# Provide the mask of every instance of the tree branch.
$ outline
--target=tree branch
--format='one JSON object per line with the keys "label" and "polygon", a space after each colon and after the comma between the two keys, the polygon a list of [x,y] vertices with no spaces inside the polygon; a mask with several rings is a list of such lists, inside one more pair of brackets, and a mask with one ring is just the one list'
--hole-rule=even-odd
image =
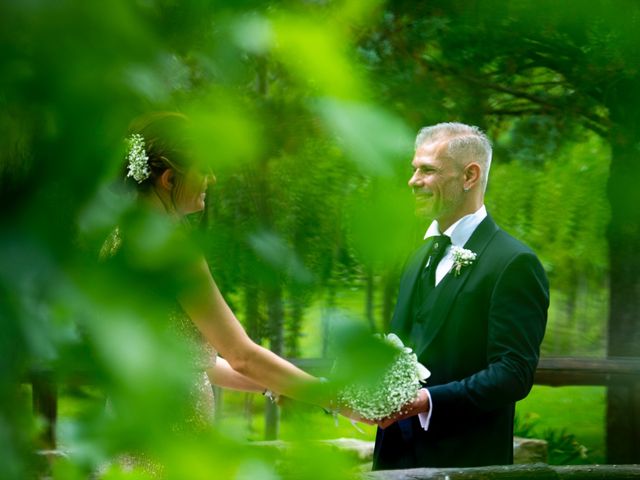
{"label": "tree branch", "polygon": [[526,91],[495,83],[485,78],[494,74],[490,73],[483,79],[479,78],[440,64],[432,63],[431,66],[440,69],[447,74],[455,76],[472,85],[479,86],[483,88],[507,94],[513,97],[527,100],[532,103],[546,107],[551,110],[565,112],[569,109],[585,119],[587,127],[602,136],[606,138],[610,123],[609,119],[587,111],[574,104],[569,104],[566,101],[554,102],[548,98],[544,98]]}
{"label": "tree branch", "polygon": [[486,114],[490,115],[503,116],[533,115],[538,114],[544,114],[545,112],[543,109],[530,107],[532,108],[510,109],[495,109],[486,111]]}

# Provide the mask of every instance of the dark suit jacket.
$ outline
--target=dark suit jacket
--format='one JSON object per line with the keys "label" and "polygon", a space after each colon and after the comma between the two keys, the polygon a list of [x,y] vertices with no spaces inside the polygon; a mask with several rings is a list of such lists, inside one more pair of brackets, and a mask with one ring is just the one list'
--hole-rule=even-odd
{"label": "dark suit jacket", "polygon": [[513,420],[516,401],[525,397],[531,389],[546,324],[549,295],[548,281],[539,260],[530,249],[497,227],[489,215],[476,229],[465,246],[477,254],[476,262],[462,268],[459,275],[449,272],[419,309],[411,308],[417,279],[431,244],[427,241],[410,260],[401,280],[398,299],[391,327],[416,353],[419,359],[432,373],[426,385],[431,395],[433,410],[428,432],[421,429],[417,416],[396,423],[384,430],[378,429],[374,455],[374,469],[429,467],[465,467],[513,463]]}

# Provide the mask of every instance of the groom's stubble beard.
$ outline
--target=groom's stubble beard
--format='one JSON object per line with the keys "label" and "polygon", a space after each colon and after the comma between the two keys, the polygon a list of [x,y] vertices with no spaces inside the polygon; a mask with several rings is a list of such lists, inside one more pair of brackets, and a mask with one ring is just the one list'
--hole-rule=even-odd
{"label": "groom's stubble beard", "polygon": [[415,215],[420,219],[430,221],[436,219],[441,209],[441,201],[431,192],[427,190],[420,190],[414,189],[415,205]]}

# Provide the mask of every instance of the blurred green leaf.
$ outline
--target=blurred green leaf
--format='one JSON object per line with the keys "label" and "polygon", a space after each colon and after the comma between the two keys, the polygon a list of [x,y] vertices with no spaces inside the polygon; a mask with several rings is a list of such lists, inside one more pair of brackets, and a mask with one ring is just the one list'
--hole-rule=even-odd
{"label": "blurred green leaf", "polygon": [[396,117],[380,108],[364,103],[345,102],[328,98],[318,101],[317,108],[329,129],[337,138],[347,151],[351,160],[355,162],[363,173],[378,176],[389,176],[396,171],[395,164],[401,158],[406,159],[412,150],[413,137],[402,121]]}

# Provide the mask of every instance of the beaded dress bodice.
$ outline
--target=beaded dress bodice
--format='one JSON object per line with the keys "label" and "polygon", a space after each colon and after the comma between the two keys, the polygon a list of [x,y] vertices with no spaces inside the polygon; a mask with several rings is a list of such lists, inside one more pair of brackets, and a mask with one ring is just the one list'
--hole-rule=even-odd
{"label": "beaded dress bodice", "polygon": [[[214,396],[212,386],[205,370],[214,366],[216,357],[216,352],[206,340],[189,317],[177,303],[175,307],[169,313],[169,328],[176,336],[184,341],[188,349],[188,354],[190,365],[186,366],[193,374],[192,385],[189,392],[188,405],[189,411],[186,416],[187,428],[198,430],[207,429],[213,423],[214,403]],[[177,425],[175,429],[181,429],[185,426]]]}
{"label": "beaded dress bodice", "polygon": [[[189,364],[184,366],[187,371],[193,374],[193,382],[189,394],[189,398],[185,400],[189,410],[186,417],[187,426],[176,425],[175,429],[179,430],[185,427],[199,430],[208,428],[212,424],[214,409],[214,399],[212,386],[205,370],[214,366],[217,355],[215,351],[177,301],[167,313],[167,328],[172,335],[183,341],[188,351]],[[122,240],[119,228],[115,228],[103,244],[100,253],[100,259],[106,260],[117,255],[122,245]]]}
{"label": "beaded dress bodice", "polygon": [[[182,341],[187,350],[188,363],[184,367],[186,373],[190,376],[191,382],[187,397],[184,401],[185,412],[182,416],[183,423],[169,425],[174,432],[200,432],[205,431],[213,425],[214,405],[214,396],[213,389],[207,374],[207,370],[215,365],[217,355],[216,352],[177,301],[175,301],[172,307],[168,309],[166,320],[166,327],[171,336]],[[140,454],[127,454],[119,456],[117,462],[126,469],[141,468],[154,478],[162,478],[163,469],[161,464]],[[119,230],[117,227],[105,241],[100,252],[100,260],[106,260],[117,255],[122,243]]]}

